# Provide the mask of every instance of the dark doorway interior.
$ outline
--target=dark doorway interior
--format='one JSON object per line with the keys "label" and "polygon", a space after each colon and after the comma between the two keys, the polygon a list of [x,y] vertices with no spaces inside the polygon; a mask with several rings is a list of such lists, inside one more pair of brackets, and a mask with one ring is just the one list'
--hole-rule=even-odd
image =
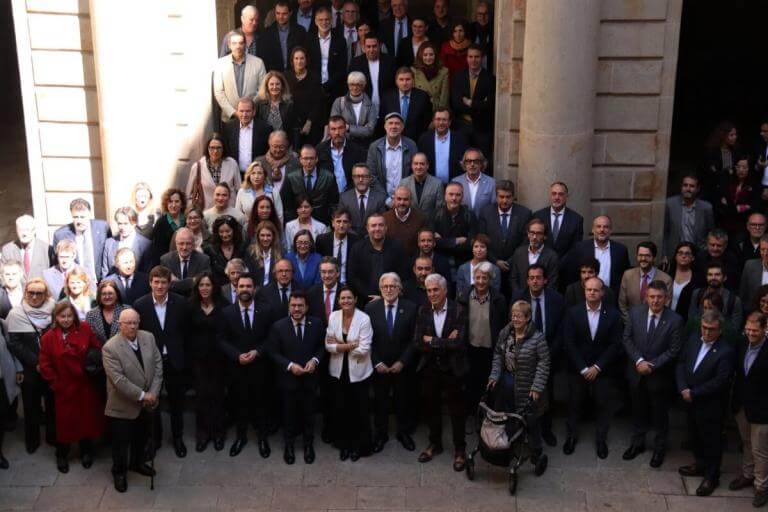
{"label": "dark doorway interior", "polygon": [[32,213],[31,195],[21,94],[17,55],[11,6],[11,2],[0,2],[0,67],[3,71],[0,81],[0,241],[4,242],[14,236],[14,219],[24,213]]}
{"label": "dark doorway interior", "polygon": [[699,169],[705,157],[707,139],[719,122],[726,120],[732,121],[738,129],[741,147],[750,151],[758,142],[760,121],[768,116],[768,64],[762,61],[762,50],[765,44],[765,21],[768,17],[768,2],[749,0],[732,0],[725,2],[714,0],[685,0],[683,7],[671,143],[669,194],[677,193],[680,176],[684,172]]}

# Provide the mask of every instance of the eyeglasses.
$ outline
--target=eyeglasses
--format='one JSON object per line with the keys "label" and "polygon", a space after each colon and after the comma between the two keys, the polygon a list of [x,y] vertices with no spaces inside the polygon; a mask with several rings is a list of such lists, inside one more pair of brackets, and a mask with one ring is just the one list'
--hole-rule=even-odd
{"label": "eyeglasses", "polygon": [[212,151],[223,151],[223,147],[221,146],[209,146],[209,150]]}
{"label": "eyeglasses", "polygon": [[45,291],[39,291],[27,290],[26,293],[29,296],[41,296],[45,295]]}
{"label": "eyeglasses", "polygon": [[480,165],[484,162],[483,161],[482,159],[466,159],[462,162],[466,165],[474,164],[475,165]]}

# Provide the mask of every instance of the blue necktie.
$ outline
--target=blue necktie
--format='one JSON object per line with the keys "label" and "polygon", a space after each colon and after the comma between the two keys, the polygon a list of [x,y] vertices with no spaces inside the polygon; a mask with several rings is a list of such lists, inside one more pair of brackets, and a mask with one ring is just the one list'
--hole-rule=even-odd
{"label": "blue necktie", "polygon": [[308,194],[311,190],[312,188],[312,184],[311,177],[312,179],[312,174],[307,174],[306,176],[305,187]]}
{"label": "blue necktie", "polygon": [[404,94],[401,98],[401,114],[405,122],[408,116],[409,100],[409,96]]}
{"label": "blue necktie", "polygon": [[391,336],[393,332],[394,328],[394,326],[393,309],[394,305],[388,305],[387,308],[387,316],[386,314],[387,327],[388,335]]}
{"label": "blue necktie", "polygon": [[506,239],[509,226],[509,214],[507,213],[503,213],[501,214],[502,220],[501,224],[502,230],[502,236],[505,240]]}

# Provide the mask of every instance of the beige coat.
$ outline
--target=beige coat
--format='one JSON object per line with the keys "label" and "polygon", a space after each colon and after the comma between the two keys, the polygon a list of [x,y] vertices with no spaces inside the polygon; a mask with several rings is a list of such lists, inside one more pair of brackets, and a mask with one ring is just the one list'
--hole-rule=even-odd
{"label": "beige coat", "polygon": [[118,334],[107,341],[102,350],[103,364],[107,378],[107,399],[105,411],[105,415],[113,418],[134,419],[139,416],[142,406],[139,400],[142,392],[149,392],[158,397],[161,389],[163,369],[161,356],[153,335],[146,331],[139,330],[137,338],[141,352],[144,368],[140,365],[128,342],[122,335]]}
{"label": "beige coat", "polygon": [[449,107],[449,74],[447,68],[443,67],[439,71],[437,75],[433,80],[429,81],[421,70],[413,68],[414,76],[414,86],[428,94],[433,106],[433,112],[441,109],[445,109]]}
{"label": "beige coat", "polygon": [[[640,295],[641,288],[640,279],[640,267],[634,267],[627,270],[623,275],[620,287],[619,298],[619,307],[623,319],[626,324],[629,310],[633,307],[641,304]],[[667,306],[671,303],[673,288],[672,278],[669,275],[657,268],[653,280],[659,280],[665,283],[667,287]]]}
{"label": "beige coat", "polygon": [[[205,210],[210,208],[214,205],[213,196],[216,185],[206,163],[205,156],[200,159],[191,166],[185,191],[189,199],[196,177],[198,167],[200,170],[201,183],[203,188],[205,203],[203,209]],[[239,168],[237,163],[232,157],[226,157],[222,160],[221,167],[221,175],[219,183],[226,183],[230,189],[230,206],[235,206],[236,195],[241,185],[241,180]]]}
{"label": "beige coat", "polygon": [[266,71],[263,61],[258,57],[246,54],[242,96],[238,95],[233,64],[231,55],[224,56],[217,61],[213,73],[213,93],[221,109],[221,118],[224,123],[230,119],[236,111],[237,103],[241,96],[255,98],[266,75]]}

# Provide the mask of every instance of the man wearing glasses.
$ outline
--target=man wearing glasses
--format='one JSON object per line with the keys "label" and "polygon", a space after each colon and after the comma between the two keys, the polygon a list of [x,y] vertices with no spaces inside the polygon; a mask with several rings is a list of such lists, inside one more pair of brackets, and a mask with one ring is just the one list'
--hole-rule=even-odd
{"label": "man wearing glasses", "polygon": [[297,198],[302,195],[307,196],[313,209],[313,217],[324,224],[329,225],[331,221],[331,213],[339,201],[339,190],[335,177],[330,171],[317,167],[317,151],[312,145],[305,145],[300,149],[299,160],[302,169],[302,173],[292,173],[286,176],[286,182],[280,192],[283,205],[286,223],[297,217],[296,207],[298,207]]}
{"label": "man wearing glasses", "polygon": [[463,189],[463,204],[467,206],[474,212],[478,217],[483,207],[493,202],[496,195],[496,184],[494,179],[483,172],[486,169],[487,161],[481,150],[474,148],[469,148],[464,153],[462,160],[462,166],[465,172],[452,180],[462,185]]}

